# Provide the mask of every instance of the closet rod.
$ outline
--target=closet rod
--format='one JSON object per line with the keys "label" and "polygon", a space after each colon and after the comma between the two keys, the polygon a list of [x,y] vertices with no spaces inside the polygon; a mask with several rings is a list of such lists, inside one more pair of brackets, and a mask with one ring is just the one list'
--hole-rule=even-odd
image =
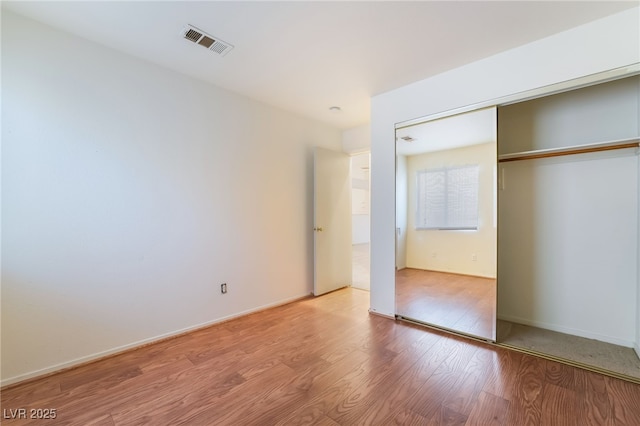
{"label": "closet rod", "polygon": [[624,140],[597,144],[590,144],[565,148],[532,151],[502,155],[498,157],[498,162],[505,162],[554,157],[595,152],[623,149],[632,148],[636,148],[640,146],[640,139],[628,139]]}

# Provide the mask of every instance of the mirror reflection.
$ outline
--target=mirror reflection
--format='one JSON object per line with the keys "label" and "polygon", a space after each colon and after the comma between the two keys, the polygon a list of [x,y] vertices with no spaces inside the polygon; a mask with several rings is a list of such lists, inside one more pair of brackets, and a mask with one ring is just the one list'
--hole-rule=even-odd
{"label": "mirror reflection", "polygon": [[496,333],[497,174],[496,155],[496,109],[489,108],[396,129],[396,244],[396,314],[403,318],[461,333],[495,341]]}

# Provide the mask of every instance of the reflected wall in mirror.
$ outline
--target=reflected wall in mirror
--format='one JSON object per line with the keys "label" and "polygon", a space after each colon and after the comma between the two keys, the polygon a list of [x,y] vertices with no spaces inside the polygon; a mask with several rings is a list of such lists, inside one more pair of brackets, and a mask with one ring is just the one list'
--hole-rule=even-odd
{"label": "reflected wall in mirror", "polygon": [[493,341],[496,337],[497,172],[496,157],[496,108],[488,108],[396,129],[396,314],[402,318]]}

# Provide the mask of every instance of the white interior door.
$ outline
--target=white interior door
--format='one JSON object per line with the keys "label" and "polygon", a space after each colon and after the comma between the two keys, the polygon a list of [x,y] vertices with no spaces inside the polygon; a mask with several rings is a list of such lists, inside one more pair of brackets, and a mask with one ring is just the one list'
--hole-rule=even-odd
{"label": "white interior door", "polygon": [[350,285],[352,278],[352,243],[350,161],[350,157],[343,153],[315,147],[314,156],[314,295],[320,295]]}

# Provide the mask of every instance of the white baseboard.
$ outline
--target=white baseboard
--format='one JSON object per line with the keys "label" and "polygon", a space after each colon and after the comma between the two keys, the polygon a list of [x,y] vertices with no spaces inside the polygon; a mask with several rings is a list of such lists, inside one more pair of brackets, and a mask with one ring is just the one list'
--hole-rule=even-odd
{"label": "white baseboard", "polygon": [[2,388],[22,382],[50,375],[113,356],[132,350],[173,338],[186,334],[240,317],[260,311],[284,305],[309,297],[308,293],[303,295],[285,299],[284,300],[261,306],[192,326],[177,330],[110,349],[89,355],[77,358],[69,361],[33,371],[9,378],[0,381],[0,388]]}
{"label": "white baseboard", "polygon": [[639,359],[640,357],[640,342],[636,342],[634,346],[634,349]]}
{"label": "white baseboard", "polygon": [[395,320],[396,319],[395,314],[390,314],[378,312],[372,309],[369,309],[369,313],[375,315],[380,316],[386,318]]}
{"label": "white baseboard", "polygon": [[498,319],[520,324],[544,329],[581,337],[600,341],[630,348],[635,348],[638,353],[638,347],[635,342],[583,330],[537,321],[530,320],[513,316],[498,314]]}
{"label": "white baseboard", "polygon": [[497,279],[496,275],[490,275],[479,273],[461,272],[457,272],[449,270],[440,269],[434,268],[428,268],[420,266],[414,266],[408,265],[402,268],[396,267],[396,270],[403,269],[417,269],[423,271],[436,272],[448,274],[478,278]]}

